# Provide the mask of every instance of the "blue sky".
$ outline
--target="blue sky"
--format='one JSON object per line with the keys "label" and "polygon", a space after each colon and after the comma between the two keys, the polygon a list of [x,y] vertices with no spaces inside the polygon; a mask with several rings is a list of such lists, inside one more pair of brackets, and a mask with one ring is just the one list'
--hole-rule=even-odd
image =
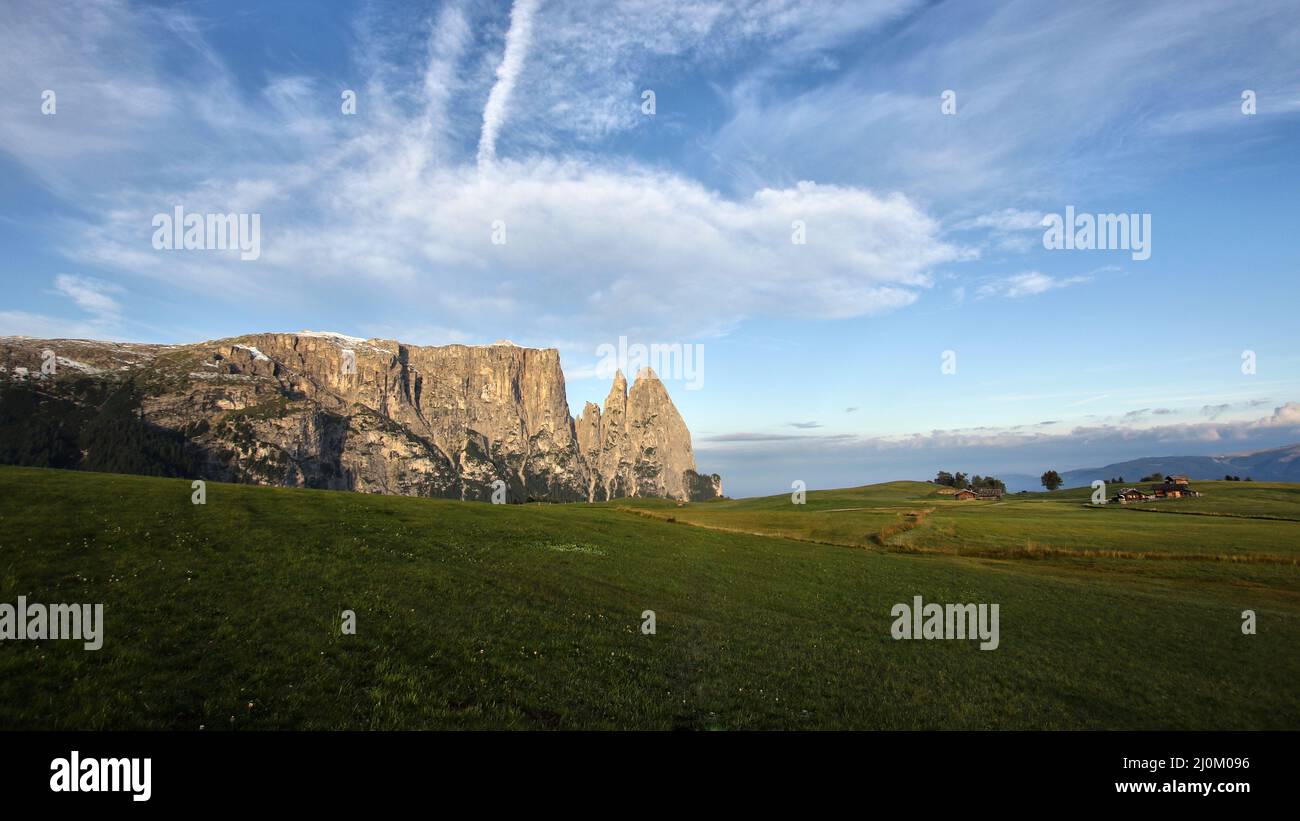
{"label": "blue sky", "polygon": [[[573,409],[607,394],[597,348],[620,340],[703,348],[700,388],[662,373],[693,434],[700,469],[721,472],[731,495],[844,485],[952,471],[1040,473],[1147,455],[1227,453],[1300,441],[1300,355],[1296,348],[1300,280],[1294,241],[1300,173],[1300,11],[1290,2],[1087,3],[761,2],[165,3],[10,2],[0,34],[0,334],[184,342],[266,330],[329,330],[420,344],[514,342],[560,348]],[[151,218],[178,205],[192,212],[261,214],[261,253],[155,250]],[[1078,212],[1151,215],[1151,252],[1045,249],[1042,216]],[[341,112],[343,91],[356,92],[356,114]],[[56,92],[56,112],[42,113],[43,91]],[[1243,113],[1243,91],[1254,91],[1255,115]],[[1242,352],[1254,352],[1255,373],[1242,373]],[[791,243],[794,222],[804,224],[806,243]],[[654,114],[643,112],[643,91],[655,92]],[[950,89],[957,113],[940,109]],[[507,242],[490,241],[499,220]]]}

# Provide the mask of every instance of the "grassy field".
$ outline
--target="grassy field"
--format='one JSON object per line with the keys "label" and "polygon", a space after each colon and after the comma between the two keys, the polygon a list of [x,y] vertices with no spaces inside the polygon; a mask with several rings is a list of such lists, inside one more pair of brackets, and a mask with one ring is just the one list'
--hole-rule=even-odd
{"label": "grassy field", "polygon": [[[1156,501],[1138,505],[1091,506],[1089,488],[1009,495],[999,501],[981,500],[959,501],[936,485],[920,482],[894,482],[857,488],[808,493],[805,505],[794,505],[789,494],[754,499],[721,501],[680,508],[661,500],[625,500],[617,504],[640,513],[716,529],[856,547],[874,546],[896,551],[929,552],[997,557],[1029,553],[1082,557],[1090,555],[1142,554],[1152,558],[1212,558],[1236,561],[1293,564],[1300,560],[1300,486],[1275,483],[1197,482],[1204,497]],[[1146,512],[1183,515],[1173,520],[1149,516]]]}
{"label": "grassy field", "polygon": [[[1003,502],[954,502],[922,482],[808,493],[808,504],[793,510],[788,496],[684,506],[656,501],[514,506],[208,483],[206,506],[191,505],[188,481],[0,466],[0,602],[103,602],[106,624],[103,650],[87,653],[78,642],[0,641],[0,729],[545,728],[1300,728],[1300,508],[1296,486],[1198,482],[1206,498],[1165,502],[1167,514],[1121,508],[1089,509],[1080,490],[1008,498]],[[999,603],[1001,647],[982,652],[974,641],[894,641],[890,609],[918,594],[928,602]],[[1244,609],[1258,612],[1258,635],[1241,635]],[[357,612],[357,635],[341,635],[340,613]],[[656,613],[656,634],[640,632],[644,609]]]}

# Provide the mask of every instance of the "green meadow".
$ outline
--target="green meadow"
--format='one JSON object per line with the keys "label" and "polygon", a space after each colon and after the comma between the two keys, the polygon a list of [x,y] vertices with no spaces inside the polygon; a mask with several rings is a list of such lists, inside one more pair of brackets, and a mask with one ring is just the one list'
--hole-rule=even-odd
{"label": "green meadow", "polygon": [[[0,729],[768,729],[955,729],[1300,728],[1300,488],[1290,484],[1197,482],[1204,498],[1093,509],[1084,489],[958,503],[929,484],[904,482],[807,494],[806,505],[792,505],[789,496],[692,504],[637,499],[590,505],[503,505],[208,483],[205,505],[192,505],[189,481],[0,466],[0,603],[103,603],[104,648],[87,652],[79,641],[0,641]],[[893,640],[891,607],[920,595],[926,602],[999,604],[1000,646],[984,652],[976,640]],[[1243,610],[1256,612],[1257,633],[1242,635]],[[356,612],[356,635],[340,630],[344,610]],[[654,634],[642,630],[647,610],[654,611]]]}
{"label": "green meadow", "polygon": [[[920,482],[893,482],[851,489],[809,492],[803,505],[792,504],[791,494],[743,500],[725,500],[675,509],[673,503],[660,500],[624,500],[618,505],[641,514],[723,530],[858,547],[879,547],[887,550],[990,556],[1053,554],[1067,557],[1144,555],[1150,558],[1212,558],[1217,560],[1295,564],[1300,557],[1300,485],[1276,483],[1196,482],[1203,497],[1162,500],[1130,505],[1091,506],[1089,488],[1007,495],[1000,500],[959,501],[936,485]],[[1177,515],[1174,519],[1149,514]]]}

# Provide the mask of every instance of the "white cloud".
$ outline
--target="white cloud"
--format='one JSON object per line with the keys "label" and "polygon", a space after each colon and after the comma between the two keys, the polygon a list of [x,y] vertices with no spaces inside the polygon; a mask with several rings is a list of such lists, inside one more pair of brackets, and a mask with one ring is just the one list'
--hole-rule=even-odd
{"label": "white cloud", "polygon": [[[1074,143],[1059,136],[1097,115],[1130,111],[1131,99],[1112,100],[1119,73],[1131,69],[1138,41],[1201,43],[1205,31],[1157,10],[1135,16],[1101,73],[1072,73],[1043,105],[1032,106],[1050,59],[1081,60],[1060,17],[964,10],[946,24],[954,33],[906,53],[889,76],[863,84],[865,67],[793,94],[773,95],[773,84],[852,37],[916,9],[909,1],[833,5],[816,15],[792,2],[545,4],[519,0],[496,66],[465,57],[484,10],[449,2],[424,33],[419,69],[384,61],[391,25],[363,33],[361,117],[339,117],[337,90],[300,75],[270,77],[256,94],[244,93],[193,17],[171,10],[132,11],[111,1],[82,16],[34,6],[0,37],[3,85],[0,147],[89,215],[71,226],[70,257],[125,275],[146,276],[194,292],[236,302],[302,300],[420,306],[430,325],[488,339],[507,333],[537,342],[580,335],[579,345],[627,333],[679,340],[725,332],[748,317],[771,315],[829,318],[864,316],[908,305],[930,286],[934,266],[975,256],[930,216],[925,185],[919,199],[877,192],[923,178],[953,198],[1009,179],[1070,177],[1040,167]],[[671,77],[674,64],[700,66],[758,63],[727,92],[731,122],[701,145],[737,183],[723,191],[678,172],[574,152],[549,158],[524,148],[554,147],[557,133],[608,133],[589,118],[617,108],[638,120],[638,91],[646,77]],[[179,203],[198,211],[257,211],[263,214],[263,260],[252,266],[212,253],[158,253],[147,245],[149,218]],[[1030,271],[953,290],[953,298],[1030,296],[1089,281]],[[1002,206],[950,223],[955,229],[1027,236],[1035,210]],[[83,103],[44,121],[19,99],[46,77]],[[960,89],[957,120],[939,120],[934,74],[981,77],[978,95]],[[786,161],[848,180],[817,157],[846,158],[885,185],[811,183]],[[472,100],[482,154],[506,158],[479,172],[461,115]],[[1036,43],[1024,71],[1005,72],[1006,50],[1022,40]],[[793,220],[807,223],[807,245],[788,242]],[[1277,11],[1266,3],[1239,25],[1274,19]],[[492,221],[505,222],[508,244],[489,243]],[[937,24],[936,12],[920,10],[912,26]],[[1008,162],[1036,158],[1011,172]],[[1025,185],[1026,202],[1041,189]]]}
{"label": "white cloud", "polygon": [[[1098,193],[1132,192],[1154,177],[1241,150],[1241,133],[1263,134],[1264,121],[1240,116],[1240,89],[1267,82],[1267,100],[1289,110],[1300,82],[1300,64],[1294,58],[1300,23],[1290,0],[1265,0],[1240,7],[1207,0],[1134,4],[1118,0],[1046,7],[1035,0],[1010,0],[1000,3],[937,3],[917,12],[904,25],[874,41],[852,68],[793,90],[772,83],[760,69],[725,90],[729,121],[706,140],[702,149],[725,164],[732,179],[772,178],[773,174],[826,177],[862,185],[902,189],[927,202],[968,218],[1012,204],[1023,210],[1052,207],[1067,193],[1078,200]],[[947,88],[956,91],[957,115],[940,114],[940,94]],[[1207,126],[1233,137],[1210,146],[1205,139]],[[1198,113],[1215,104],[1219,112],[1211,122]],[[1284,138],[1275,121],[1273,136]]]}
{"label": "white cloud", "polygon": [[78,311],[89,316],[76,317],[58,316],[19,310],[0,310],[0,334],[50,338],[75,338],[120,339],[122,304],[112,295],[123,291],[118,285],[90,277],[68,274],[58,274],[54,280],[52,293],[69,299]]}
{"label": "white cloud", "polygon": [[1030,271],[994,280],[981,285],[977,292],[979,298],[996,297],[1017,298],[1036,295],[1090,281],[1090,276],[1075,276],[1060,278],[1054,278],[1037,271]]}
{"label": "white cloud", "polygon": [[1040,243],[1043,230],[1041,222],[1043,218],[1042,212],[1009,207],[957,221],[952,226],[952,231],[965,232],[975,231],[984,232],[987,238],[986,245],[997,251],[1020,253],[1028,252]]}
{"label": "white cloud", "polygon": [[56,317],[23,311],[0,311],[0,334],[50,339],[59,338],[84,338],[105,340],[114,340],[119,339],[112,331],[94,322]]}
{"label": "white cloud", "polygon": [[[660,171],[630,167],[611,169],[581,162],[505,161],[482,171],[468,166],[431,168],[419,176],[370,172],[374,163],[383,164],[383,151],[364,159],[365,172],[339,172],[328,195],[315,202],[310,184],[284,198],[294,208],[263,208],[263,258],[254,269],[200,254],[136,253],[121,239],[152,210],[145,207],[83,247],[90,259],[106,264],[128,259],[135,270],[178,282],[206,283],[226,270],[234,282],[252,275],[273,294],[302,289],[304,278],[339,293],[379,286],[395,291],[464,328],[506,327],[519,336],[563,337],[577,318],[593,338],[616,338],[619,333],[679,338],[721,333],[748,316],[773,315],[838,318],[868,315],[908,305],[931,283],[929,268],[958,257],[958,250],[938,239],[938,225],[904,197],[810,183],[759,191],[745,200],[728,200],[690,180]],[[800,219],[807,226],[807,245],[791,244],[791,224]],[[492,224],[504,225],[506,244],[492,244]],[[315,205],[304,220],[297,215],[307,203]]]}
{"label": "white cloud", "polygon": [[[1250,442],[1261,432],[1281,433],[1283,437],[1300,436],[1300,402],[1289,402],[1276,408],[1269,416],[1235,421],[1183,423],[1138,428],[1122,425],[1077,425],[1065,431],[1055,433],[1026,431],[1013,428],[984,427],[942,430],[896,436],[854,436],[842,434],[807,434],[729,433],[698,437],[696,451],[724,451],[737,448],[746,449],[794,441],[811,450],[822,449],[841,450],[847,448],[884,452],[894,450],[936,450],[960,448],[1009,449],[1065,443],[1092,445],[1123,443],[1144,443],[1154,446],[1158,443],[1196,442]],[[1045,422],[1036,427],[1060,424],[1056,422]]]}
{"label": "white cloud", "polygon": [[92,278],[67,274],[59,274],[55,279],[55,288],[59,293],[72,299],[78,308],[90,314],[99,322],[115,322],[120,318],[121,306],[110,294],[122,290],[113,284]]}
{"label": "white cloud", "polygon": [[[529,101],[518,114],[523,127],[510,136],[523,145],[548,151],[558,136],[593,143],[627,130],[651,127],[652,119],[641,114],[641,90],[650,87],[662,92],[695,69],[713,69],[757,59],[770,76],[826,70],[825,53],[918,7],[921,0],[821,0],[813,11],[803,0],[580,0],[544,4],[538,14],[529,71],[520,78],[520,99]],[[681,123],[687,116],[670,95],[661,96],[654,124]]]}
{"label": "white cloud", "polygon": [[1300,427],[1300,402],[1289,402],[1275,408],[1271,416],[1261,418],[1253,422],[1254,426],[1262,428],[1275,428]]}
{"label": "white cloud", "polygon": [[970,230],[983,229],[1003,233],[1022,231],[1032,231],[1041,233],[1043,213],[1038,211],[1027,211],[1015,208],[1005,208],[959,221],[953,226],[954,230]]}
{"label": "white cloud", "polygon": [[[235,304],[386,306],[384,321],[443,328],[474,337],[510,336],[539,345],[558,338],[589,346],[622,335],[683,341],[725,332],[746,318],[768,315],[826,318],[865,316],[909,305],[930,285],[933,266],[969,257],[918,204],[902,195],[802,181],[729,196],[682,174],[616,157],[512,155],[480,168],[450,134],[462,103],[488,91],[463,55],[472,38],[467,11],[455,4],[445,7],[423,36],[425,57],[414,71],[383,61],[393,21],[375,21],[358,36],[366,49],[358,64],[368,71],[356,118],[339,115],[337,90],[296,75],[269,78],[256,94],[244,95],[194,20],[181,14],[132,15],[111,4],[83,39],[104,44],[131,43],[138,53],[129,62],[94,47],[78,59],[86,72],[65,87],[79,96],[123,73],[150,98],[167,103],[139,122],[107,112],[111,131],[149,161],[108,163],[109,147],[68,140],[51,159],[37,135],[0,131],[0,145],[23,165],[79,168],[75,194],[85,216],[66,225],[66,254],[81,263]],[[502,60],[482,120],[484,156],[510,132],[540,133],[536,120],[515,117],[536,102],[509,85],[551,72],[559,35],[586,40],[609,20],[597,13],[585,30],[572,8],[517,3]],[[760,39],[794,38],[817,17],[784,5],[731,12],[725,4],[702,4],[657,17],[641,3],[622,3],[609,18],[639,21],[619,45],[603,44],[608,57],[643,41],[658,55],[706,49],[722,23]],[[260,212],[263,254],[256,263],[240,262],[236,253],[155,251],[149,244],[151,217],[181,204],[190,212]],[[23,48],[25,71],[38,77],[72,57],[56,45],[42,51],[27,42],[44,29],[28,27],[0,38]],[[192,77],[162,70],[165,48],[178,48],[159,31],[182,34],[180,49],[204,67]],[[906,5],[888,2],[873,5],[864,26]],[[792,222],[806,223],[807,244],[791,243]],[[492,223],[504,222],[507,244],[491,244]],[[814,50],[835,39],[829,30],[800,47]],[[421,319],[401,318],[418,305]]]}

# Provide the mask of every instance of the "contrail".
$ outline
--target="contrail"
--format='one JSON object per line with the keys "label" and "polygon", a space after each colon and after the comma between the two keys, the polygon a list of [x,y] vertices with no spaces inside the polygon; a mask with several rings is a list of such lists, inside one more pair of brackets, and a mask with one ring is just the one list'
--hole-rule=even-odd
{"label": "contrail", "polygon": [[522,69],[530,43],[533,18],[540,0],[516,0],[511,11],[511,24],[506,36],[503,57],[496,71],[496,80],[484,109],[481,135],[477,157],[480,167],[495,161],[497,135],[507,116],[510,97],[517,79]]}

